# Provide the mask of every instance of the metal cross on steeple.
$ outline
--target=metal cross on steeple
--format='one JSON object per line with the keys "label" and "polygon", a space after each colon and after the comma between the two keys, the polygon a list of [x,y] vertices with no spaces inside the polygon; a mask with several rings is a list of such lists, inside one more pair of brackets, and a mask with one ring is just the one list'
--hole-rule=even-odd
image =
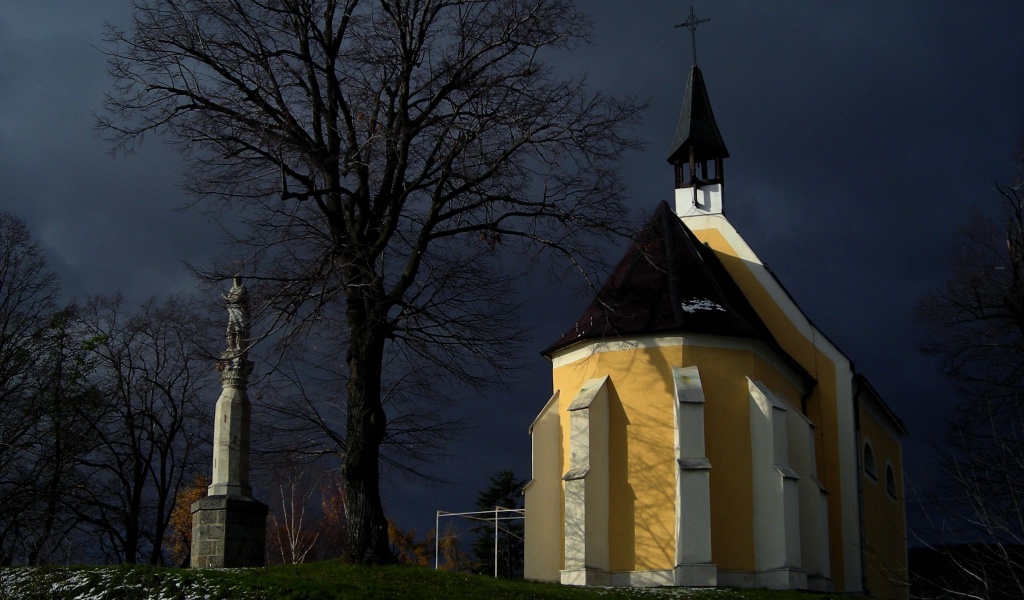
{"label": "metal cross on steeple", "polygon": [[696,39],[696,32],[697,26],[701,23],[709,22],[711,18],[698,19],[694,13],[693,7],[691,4],[689,15],[685,22],[675,25],[675,28],[688,28],[691,32],[691,37],[693,61],[693,65],[697,66]]}

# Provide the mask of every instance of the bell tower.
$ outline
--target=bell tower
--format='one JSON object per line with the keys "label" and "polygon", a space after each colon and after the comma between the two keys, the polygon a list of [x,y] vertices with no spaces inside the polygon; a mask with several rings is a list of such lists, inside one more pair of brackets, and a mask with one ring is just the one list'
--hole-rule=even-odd
{"label": "bell tower", "polygon": [[696,59],[696,27],[710,19],[697,19],[691,5],[688,19],[675,27],[690,29],[693,57],[693,64],[690,70],[679,119],[668,162],[673,165],[675,173],[675,211],[681,217],[723,213],[724,161],[729,155],[715,120],[703,76]]}

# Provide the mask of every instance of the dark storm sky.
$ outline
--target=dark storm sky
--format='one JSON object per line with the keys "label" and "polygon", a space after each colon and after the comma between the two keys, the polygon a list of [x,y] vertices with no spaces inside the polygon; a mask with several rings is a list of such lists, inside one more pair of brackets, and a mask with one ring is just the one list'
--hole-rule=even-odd
{"label": "dark storm sky", "polygon": [[[942,428],[950,395],[932,364],[914,350],[920,334],[911,321],[916,300],[944,280],[957,225],[973,210],[997,204],[992,181],[1009,182],[1013,176],[1011,160],[1024,125],[1024,1],[1006,0],[975,3],[931,0],[831,2],[696,1],[697,16],[712,18],[698,30],[698,57],[731,158],[726,162],[726,213],[761,258],[773,268],[807,314],[863,371],[911,429],[904,451],[911,485],[925,486],[932,439]],[[128,0],[0,0],[0,209],[24,218],[62,279],[66,299],[120,291],[133,300],[196,289],[182,261],[203,263],[224,249],[201,213],[180,210],[190,200],[176,187],[183,167],[172,149],[151,137],[134,156],[113,158],[92,125],[110,83],[101,51],[103,23],[126,24],[130,9]],[[648,150],[624,156],[623,167],[636,219],[673,196],[671,171],[666,161],[690,60],[689,33],[672,27],[687,17],[688,3],[663,0],[579,0],[595,21],[594,44],[551,60],[568,72],[588,72],[590,85],[617,94],[651,98],[639,134]],[[425,528],[437,509],[467,509],[489,474],[507,467],[528,478],[530,455],[527,427],[550,393],[549,365],[531,349],[520,382],[508,390],[463,400],[479,423],[434,471],[454,483],[433,488],[398,480],[389,485],[386,507],[402,521]],[[571,325],[589,299],[571,293],[546,291],[525,314],[535,337],[526,347],[540,350]]]}

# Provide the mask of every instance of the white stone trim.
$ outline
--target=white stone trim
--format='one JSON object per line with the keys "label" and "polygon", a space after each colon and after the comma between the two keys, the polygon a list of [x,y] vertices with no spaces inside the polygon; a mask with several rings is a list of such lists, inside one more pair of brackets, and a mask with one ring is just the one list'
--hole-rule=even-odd
{"label": "white stone trim", "polygon": [[587,586],[608,586],[612,585],[612,576],[610,572],[584,568],[582,569],[564,570],[560,572],[560,582],[564,585]]}
{"label": "white stone trim", "polygon": [[807,589],[807,573],[799,569],[791,568],[782,568],[773,570],[757,572],[755,575],[755,587],[759,588],[776,589],[780,590],[785,589]]}
{"label": "white stone trim", "polygon": [[798,569],[783,568],[757,572],[743,571],[719,571],[718,575],[719,585],[723,587],[780,589],[808,589],[808,578],[805,572]]}
{"label": "white stone trim", "polygon": [[718,584],[718,573],[716,564],[699,563],[701,564],[681,564],[676,566],[672,571],[673,577],[673,585],[687,587],[716,587]]}
{"label": "white stone trim", "polygon": [[532,435],[535,427],[538,423],[553,406],[557,407],[557,403],[559,398],[559,390],[556,390],[538,413],[534,420],[531,423],[528,429],[528,433]]}
{"label": "white stone trim", "polygon": [[816,592],[827,593],[831,593],[835,591],[835,586],[833,580],[830,578],[818,575],[808,574],[807,579],[807,590]]}
{"label": "white stone trim", "polygon": [[717,570],[713,564],[697,564],[695,565],[678,565],[674,569],[612,572],[611,577],[611,586],[618,587],[715,587],[717,583]]}
{"label": "white stone trim", "polygon": [[573,585],[607,585],[610,581],[608,524],[609,520],[608,391],[606,384],[610,378],[606,377],[587,380],[569,407],[569,439],[570,461],[564,480],[564,568],[560,576],[561,583]]}
{"label": "white stone trim", "polygon": [[608,379],[608,375],[599,379],[594,379],[588,380],[578,394],[570,404],[566,411],[571,412],[589,408],[601,391],[605,391],[603,387]]}
{"label": "white stone trim", "polygon": [[[744,261],[752,273],[797,330],[835,365],[837,416],[840,489],[831,491],[841,499],[842,520],[843,562],[845,592],[862,592],[861,570],[862,552],[860,545],[860,508],[858,494],[859,443],[855,425],[852,378],[853,374],[851,361],[813,325],[724,215],[706,215],[702,216],[687,216],[682,219],[691,231],[714,229],[720,232],[739,258]],[[820,382],[819,373],[812,374]]]}
{"label": "white stone trim", "polygon": [[616,587],[666,587],[675,585],[673,571],[665,569],[666,570],[626,571],[616,572],[612,573],[612,585]]}
{"label": "white stone trim", "polygon": [[[801,570],[800,509],[798,486],[799,477],[789,465],[789,448],[787,414],[786,406],[762,383],[748,378],[754,504],[755,585],[775,588],[783,579],[790,581],[791,575],[779,575],[782,571],[803,573],[803,584],[806,585],[806,574]],[[791,576],[800,579],[800,574]]]}
{"label": "white stone trim", "polygon": [[718,585],[722,587],[745,588],[751,588],[755,587],[755,573],[746,571],[718,570],[717,576],[718,580]]}
{"label": "white stone trim", "polygon": [[806,384],[803,378],[775,352],[757,340],[705,334],[687,334],[683,335],[667,336],[648,335],[633,337],[628,339],[616,338],[608,338],[593,340],[585,340],[558,351],[550,357],[553,369],[555,369],[588,359],[599,353],[654,348],[688,346],[752,352],[786,377],[787,381],[798,389],[802,389]]}
{"label": "white stone trim", "polygon": [[831,569],[828,530],[828,497],[827,492],[817,476],[818,467],[815,445],[815,428],[812,422],[799,412],[790,411],[789,431],[790,465],[803,476],[798,485],[800,507],[801,565],[802,569],[807,572],[809,586],[824,591],[820,586],[831,585],[830,576]]}
{"label": "white stone trim", "polygon": [[680,367],[672,366],[672,375],[675,388],[674,417],[674,449],[677,462],[675,500],[675,568],[671,574],[672,585],[716,585],[715,568],[712,562],[711,505],[709,471],[712,465],[706,456],[704,411],[705,399],[698,366]]}
{"label": "white stone trim", "polygon": [[853,399],[852,370],[842,373],[842,368],[837,362],[837,404],[838,438],[836,442],[838,446],[840,462],[840,489],[829,492],[840,496],[842,504],[842,537],[844,548],[844,575],[845,589],[840,591],[855,593],[863,591],[862,571],[863,551],[861,544],[861,522],[858,478],[861,476],[858,469],[859,459],[858,435],[856,431]]}
{"label": "white stone trim", "polygon": [[705,458],[681,458],[677,460],[678,465],[681,470],[707,470],[711,469],[711,464],[709,460]]}

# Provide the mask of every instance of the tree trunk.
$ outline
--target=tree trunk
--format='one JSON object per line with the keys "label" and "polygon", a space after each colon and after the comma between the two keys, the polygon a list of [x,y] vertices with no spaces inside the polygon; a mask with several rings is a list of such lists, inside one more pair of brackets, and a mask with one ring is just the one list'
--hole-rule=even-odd
{"label": "tree trunk", "polygon": [[349,543],[346,556],[352,563],[366,565],[390,563],[394,561],[387,538],[387,526],[379,491],[379,453],[386,429],[386,417],[381,400],[381,380],[385,335],[379,326],[368,325],[366,312],[350,308],[350,345],[347,358],[349,370],[347,413],[346,452],[344,463],[344,476],[346,484],[346,513],[349,530]]}

